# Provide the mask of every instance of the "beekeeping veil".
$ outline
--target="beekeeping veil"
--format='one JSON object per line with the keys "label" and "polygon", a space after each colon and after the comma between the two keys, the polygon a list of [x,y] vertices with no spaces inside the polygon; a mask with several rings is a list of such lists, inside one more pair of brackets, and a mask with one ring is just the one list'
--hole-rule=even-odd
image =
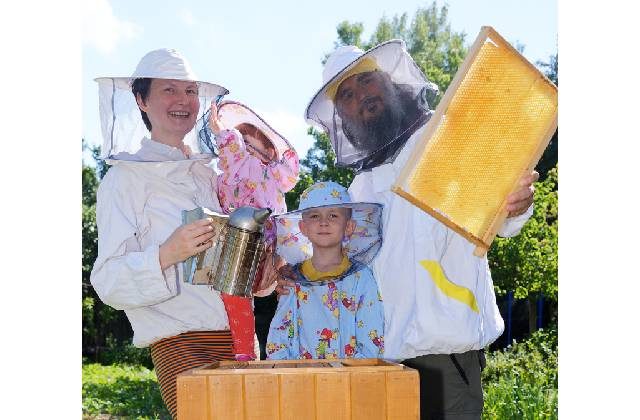
{"label": "beekeeping veil", "polygon": [[227,89],[216,84],[200,81],[195,75],[186,59],[178,52],[172,49],[159,49],[150,52],[143,56],[132,75],[127,77],[101,77],[95,79],[99,86],[99,108],[103,141],[101,149],[101,158],[109,160],[126,159],[127,155],[135,154],[139,150],[142,138],[150,135],[142,119],[141,114],[131,89],[134,79],[145,78],[168,79],[197,82],[200,107],[195,126],[184,138],[184,143],[189,146],[194,153],[212,154],[210,150],[199,143],[197,133],[203,125],[203,115],[209,107],[212,100],[217,100],[228,93]]}
{"label": "beekeeping veil", "polygon": [[305,117],[308,122],[319,126],[328,133],[337,159],[337,165],[361,170],[376,166],[392,157],[413,131],[427,121],[431,113],[428,103],[432,103],[438,92],[437,86],[428,81],[406,50],[404,40],[392,40],[378,45],[366,52],[354,46],[341,46],[327,58],[323,72],[324,85],[316,94],[307,106]]}

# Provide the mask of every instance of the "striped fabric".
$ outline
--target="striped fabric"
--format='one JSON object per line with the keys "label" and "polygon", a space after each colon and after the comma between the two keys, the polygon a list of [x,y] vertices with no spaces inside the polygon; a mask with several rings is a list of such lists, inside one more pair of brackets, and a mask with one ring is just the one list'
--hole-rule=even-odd
{"label": "striped fabric", "polygon": [[174,419],[177,418],[176,378],[179,373],[220,360],[234,360],[231,332],[227,331],[199,331],[186,333],[160,340],[150,346],[151,356],[158,380],[163,401]]}

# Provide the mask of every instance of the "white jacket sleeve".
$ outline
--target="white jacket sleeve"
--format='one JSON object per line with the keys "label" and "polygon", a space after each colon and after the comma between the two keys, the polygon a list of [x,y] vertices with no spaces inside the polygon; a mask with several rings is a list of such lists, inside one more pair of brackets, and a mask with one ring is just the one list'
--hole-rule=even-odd
{"label": "white jacket sleeve", "polygon": [[[125,191],[132,180],[127,180],[125,175],[115,167],[110,169],[99,186],[97,200],[96,215],[98,230],[98,256],[94,264],[90,280],[100,299],[106,304],[118,310],[129,309],[157,304],[176,295],[176,291],[169,288],[165,274],[161,271],[159,259],[159,245],[153,245],[141,250],[140,235],[144,234],[137,222],[134,200],[130,191]],[[167,270],[176,270],[172,265]]]}
{"label": "white jacket sleeve", "polygon": [[533,214],[534,204],[531,204],[527,210],[521,215],[505,219],[505,221],[499,230],[498,229],[497,235],[501,237],[512,237],[518,235],[524,225]]}

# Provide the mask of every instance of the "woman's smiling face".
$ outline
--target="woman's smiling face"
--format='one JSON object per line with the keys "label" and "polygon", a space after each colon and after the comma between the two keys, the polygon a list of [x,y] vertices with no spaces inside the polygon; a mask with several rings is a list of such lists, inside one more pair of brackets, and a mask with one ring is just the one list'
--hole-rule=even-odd
{"label": "woman's smiling face", "polygon": [[147,114],[152,126],[151,135],[154,140],[174,146],[182,141],[185,135],[193,129],[196,121],[199,109],[198,86],[196,82],[165,79],[152,79],[148,96],[145,102],[138,94],[137,100],[139,107]]}

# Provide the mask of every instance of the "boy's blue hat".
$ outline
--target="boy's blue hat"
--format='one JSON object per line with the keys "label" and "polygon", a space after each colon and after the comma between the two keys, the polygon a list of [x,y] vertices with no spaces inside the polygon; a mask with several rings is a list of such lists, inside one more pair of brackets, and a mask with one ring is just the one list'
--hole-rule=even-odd
{"label": "boy's blue hat", "polygon": [[314,184],[306,189],[300,196],[300,201],[298,211],[303,211],[311,208],[328,206],[337,207],[342,207],[346,204],[351,204],[351,199],[346,188],[336,182],[330,181],[325,181]]}
{"label": "boy's blue hat", "polygon": [[277,232],[277,253],[283,257],[289,264],[296,264],[310,258],[313,252],[311,243],[299,230],[298,223],[301,219],[303,212],[313,208],[328,207],[343,207],[352,209],[352,218],[356,224],[354,232],[343,244],[343,248],[350,259],[366,264],[370,263],[377,253],[382,243],[382,205],[375,203],[352,202],[347,189],[338,183],[331,181],[323,181],[312,185],[301,194],[298,210],[275,216]]}

